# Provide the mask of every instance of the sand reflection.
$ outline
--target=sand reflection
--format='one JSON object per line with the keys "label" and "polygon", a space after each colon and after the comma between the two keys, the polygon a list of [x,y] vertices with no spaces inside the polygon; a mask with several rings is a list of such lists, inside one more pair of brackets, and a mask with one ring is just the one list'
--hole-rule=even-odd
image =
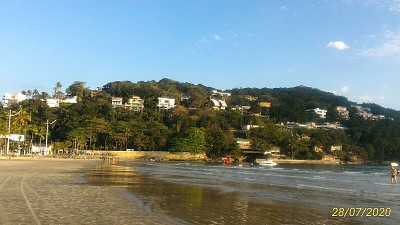
{"label": "sand reflection", "polygon": [[164,214],[176,218],[179,223],[198,224],[361,224],[360,222],[349,219],[345,220],[331,217],[330,212],[321,212],[309,207],[293,202],[267,201],[248,197],[245,193],[229,192],[213,188],[194,185],[182,184],[166,182],[160,178],[154,178],[142,175],[130,167],[104,164],[93,169],[87,174],[88,180],[90,183],[98,185],[112,185],[126,188],[130,193],[142,201],[143,206],[155,214]]}

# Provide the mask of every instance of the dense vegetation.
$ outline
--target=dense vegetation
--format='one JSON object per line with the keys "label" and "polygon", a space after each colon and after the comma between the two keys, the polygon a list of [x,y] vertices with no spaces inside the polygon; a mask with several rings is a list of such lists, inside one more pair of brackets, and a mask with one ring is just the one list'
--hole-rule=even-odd
{"label": "dense vegetation", "polygon": [[[66,95],[78,97],[78,104],[61,104],[60,107],[50,108],[42,99],[49,97],[48,93],[28,90],[24,92],[29,99],[1,110],[2,114],[0,121],[0,135],[8,134],[8,111],[21,112],[12,118],[12,133],[24,134],[26,138],[21,147],[27,151],[33,143],[43,142],[46,134],[46,121],[57,121],[49,126],[49,137],[56,151],[65,153],[74,149],[122,150],[129,149],[144,151],[155,151],[164,150],[176,152],[188,151],[197,153],[204,152],[212,158],[228,155],[238,156],[240,152],[235,138],[246,138],[251,140],[253,150],[262,152],[273,147],[280,147],[282,152],[289,158],[306,159],[321,159],[330,146],[343,145],[343,151],[332,153],[343,159],[350,159],[356,157],[363,160],[374,160],[379,161],[400,159],[400,113],[394,110],[386,109],[374,104],[363,105],[376,114],[381,114],[391,118],[377,121],[365,120],[356,114],[356,110],[350,106],[356,103],[349,102],[346,98],[311,88],[305,87],[264,89],[250,88],[229,90],[231,97],[214,95],[214,98],[225,99],[228,104],[228,109],[217,111],[212,109],[209,99],[212,94],[213,88],[165,79],[159,81],[137,82],[123,81],[111,82],[103,86],[102,91],[93,91],[86,87],[84,82],[76,81],[67,88],[64,95],[60,82],[56,84],[52,96],[63,99]],[[305,129],[306,128],[286,129],[278,124],[289,122],[333,122],[337,121],[348,128],[343,130]],[[144,111],[136,112],[123,108],[113,108],[111,104],[111,96],[122,97],[125,103],[133,95],[140,96],[144,101]],[[157,106],[158,98],[164,96],[176,99],[176,107],[172,110],[159,110]],[[305,110],[318,107],[328,110],[327,119],[320,119],[316,114],[304,112]],[[341,120],[336,111],[336,106],[343,106],[350,110],[350,120]],[[247,113],[230,109],[236,106],[252,106]],[[243,125],[259,125],[247,132],[240,132]],[[267,108],[258,106],[260,101],[271,102],[271,107]],[[316,146],[325,148],[325,152],[317,152],[313,150]],[[247,96],[256,96],[257,100],[248,100]],[[1,146],[5,146],[5,141],[1,138]]]}

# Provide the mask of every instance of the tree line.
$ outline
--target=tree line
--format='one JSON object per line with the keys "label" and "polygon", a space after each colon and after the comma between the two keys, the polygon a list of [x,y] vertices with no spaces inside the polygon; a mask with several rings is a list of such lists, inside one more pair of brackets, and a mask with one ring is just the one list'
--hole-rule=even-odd
{"label": "tree line", "polygon": [[[0,126],[0,135],[6,135],[8,131],[8,118],[9,110],[20,113],[12,118],[12,133],[25,134],[25,142],[19,145],[27,152],[32,144],[43,142],[46,134],[46,121],[57,121],[49,126],[49,139],[53,145],[53,149],[59,154],[78,149],[115,150],[135,149],[139,151],[204,152],[211,158],[217,158],[226,155],[239,156],[241,152],[235,138],[246,138],[251,140],[253,150],[262,152],[274,147],[280,147],[282,152],[287,158],[306,159],[321,159],[324,153],[312,150],[317,146],[323,146],[327,151],[330,146],[342,145],[344,150],[335,154],[343,160],[355,155],[363,160],[392,160],[399,159],[400,135],[399,112],[374,106],[374,110],[390,114],[392,120],[367,121],[359,117],[351,107],[353,103],[341,96],[306,87],[271,89],[265,88],[261,89],[251,88],[230,90],[231,96],[213,96],[213,98],[223,98],[228,104],[228,109],[217,111],[212,109],[210,99],[213,88],[200,85],[179,82],[168,79],[157,81],[142,81],[135,83],[128,81],[119,81],[107,83],[102,89],[94,91],[87,87],[85,82],[75,81],[62,92],[62,84],[57,82],[51,94],[37,91],[23,91],[29,96],[27,100],[1,109]],[[289,130],[277,124],[289,122],[328,122],[339,121],[348,128],[344,130],[296,129]],[[113,108],[110,100],[113,96],[122,97],[124,102],[134,95],[141,97],[144,101],[144,111],[137,112],[120,107]],[[43,99],[49,97],[62,98],[68,96],[77,96],[78,102],[74,104],[62,104],[58,107],[50,108]],[[176,99],[176,107],[172,110],[158,110],[158,97],[168,97]],[[328,117],[323,120],[314,114],[306,113],[304,110],[317,107],[328,109]],[[341,120],[335,111],[335,106],[346,106],[350,111],[350,120]],[[230,109],[237,105],[246,105],[251,106],[249,113]],[[260,126],[247,132],[240,131],[243,126],[248,124]],[[258,101],[272,102],[270,108],[259,107]],[[257,96],[257,101],[249,100],[246,96]],[[0,139],[1,146],[5,146],[5,139]],[[262,117],[256,117],[253,113],[259,113]]]}

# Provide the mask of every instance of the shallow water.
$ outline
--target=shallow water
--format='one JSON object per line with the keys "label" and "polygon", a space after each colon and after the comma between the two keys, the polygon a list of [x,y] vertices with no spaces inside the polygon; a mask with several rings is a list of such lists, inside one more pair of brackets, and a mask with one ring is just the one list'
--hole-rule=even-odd
{"label": "shallow water", "polygon": [[[390,185],[389,168],[380,166],[316,165],[280,165],[273,167],[252,167],[248,166],[232,167],[213,164],[195,163],[121,162],[121,168],[129,168],[127,173],[123,176],[117,176],[115,171],[113,176],[101,176],[101,183],[123,187],[139,199],[153,213],[166,215],[175,219],[175,223],[188,224],[378,224],[398,224],[400,212],[400,185]],[[390,216],[372,217],[348,215],[344,218],[340,217],[331,217],[334,212],[334,208],[379,208],[390,209]]]}

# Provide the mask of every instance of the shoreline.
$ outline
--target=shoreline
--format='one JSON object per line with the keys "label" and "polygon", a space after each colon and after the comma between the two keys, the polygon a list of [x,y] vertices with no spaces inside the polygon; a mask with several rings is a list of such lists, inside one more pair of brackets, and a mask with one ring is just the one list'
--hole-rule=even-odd
{"label": "shoreline", "polygon": [[[121,157],[121,155],[112,155],[108,156],[110,160],[125,161],[140,161],[144,162],[149,161],[156,161],[179,162],[197,162],[202,161],[207,162],[208,160],[201,159],[189,157],[185,158],[186,157],[164,158],[160,158],[154,157],[154,152],[152,152],[152,157],[133,157],[125,156]],[[88,155],[88,156],[63,157],[41,156],[15,156],[17,157],[6,156],[2,155],[4,156],[0,156],[0,160],[82,160],[91,161],[95,160],[102,161],[101,156],[96,155],[92,156]],[[365,165],[369,163],[357,162],[347,162],[335,160],[336,161],[314,160],[307,160],[285,159],[274,159],[272,160],[278,164],[289,164],[320,165]],[[387,165],[391,162],[382,162],[380,163],[375,163],[378,165]]]}
{"label": "shoreline", "polygon": [[93,185],[87,179],[86,174],[92,168],[101,164],[101,160],[80,160],[53,158],[30,158],[20,157],[18,158],[4,159],[0,160],[0,224],[106,224],[132,224],[132,220],[136,224],[176,224],[166,217],[145,210],[141,204],[135,200],[135,196],[127,197],[128,193],[121,187],[103,184]]}
{"label": "shoreline", "polygon": [[272,161],[276,162],[279,166],[279,164],[296,164],[313,165],[362,165],[365,163],[357,162],[350,162],[334,161],[315,160],[299,160],[277,159]]}
{"label": "shoreline", "polygon": [[[144,172],[137,167],[149,167],[151,172],[146,172],[135,178],[140,180],[137,185],[133,185],[127,188],[132,195],[142,197],[153,209],[156,212],[166,213],[187,221],[190,224],[362,224],[356,219],[349,219],[331,218],[331,207],[315,207],[315,205],[305,202],[300,202],[287,199],[257,197],[252,191],[248,192],[229,187],[230,184],[237,187],[241,185],[245,189],[249,186],[254,185],[255,189],[263,189],[269,193],[276,192],[280,195],[298,195],[301,196],[306,194],[296,188],[283,189],[275,186],[255,184],[250,179],[248,183],[236,183],[225,180],[226,184],[220,185],[219,179],[212,179],[218,174],[209,174],[211,180],[208,184],[192,182],[195,178],[182,174],[178,174],[173,171],[167,172],[162,176],[163,172],[158,173],[159,170],[163,171],[163,163],[170,164],[165,162],[135,162],[123,161],[116,164],[122,168],[130,168]],[[105,176],[113,183],[118,185],[128,181],[123,181],[119,175]],[[236,170],[235,168],[229,167],[210,166],[222,171]],[[182,163],[183,167],[189,163]],[[289,191],[295,191],[295,193],[290,194]],[[174,168],[177,164],[172,164]],[[225,176],[230,177],[227,173]]]}
{"label": "shoreline", "polygon": [[[222,191],[218,189],[195,185],[185,185],[166,182],[137,172],[134,167],[129,166],[129,159],[110,163],[104,163],[99,159],[83,160],[85,159],[44,158],[18,157],[4,160],[0,160],[0,187],[0,224],[34,224],[32,221],[40,221],[35,224],[131,224],[133,220],[137,224],[205,224],[200,222],[210,218],[202,213],[210,209],[220,213],[214,218],[215,222],[227,223],[241,219],[244,224],[251,224],[252,219],[264,219],[265,215],[258,213],[260,209],[275,213],[275,217],[268,217],[268,221],[274,223],[294,223],[294,218],[286,218],[286,214],[297,212],[305,224],[308,218],[317,213],[322,221],[326,219],[337,223],[329,217],[329,212],[324,212],[317,209],[292,202],[285,202],[273,201],[261,202],[256,199],[247,199],[246,195]],[[235,215],[229,214],[239,206],[247,207],[241,212],[244,217],[228,219]],[[11,212],[6,210],[11,207],[17,207],[16,211]],[[141,160],[133,161],[146,162]],[[196,219],[193,215],[197,215]]]}

